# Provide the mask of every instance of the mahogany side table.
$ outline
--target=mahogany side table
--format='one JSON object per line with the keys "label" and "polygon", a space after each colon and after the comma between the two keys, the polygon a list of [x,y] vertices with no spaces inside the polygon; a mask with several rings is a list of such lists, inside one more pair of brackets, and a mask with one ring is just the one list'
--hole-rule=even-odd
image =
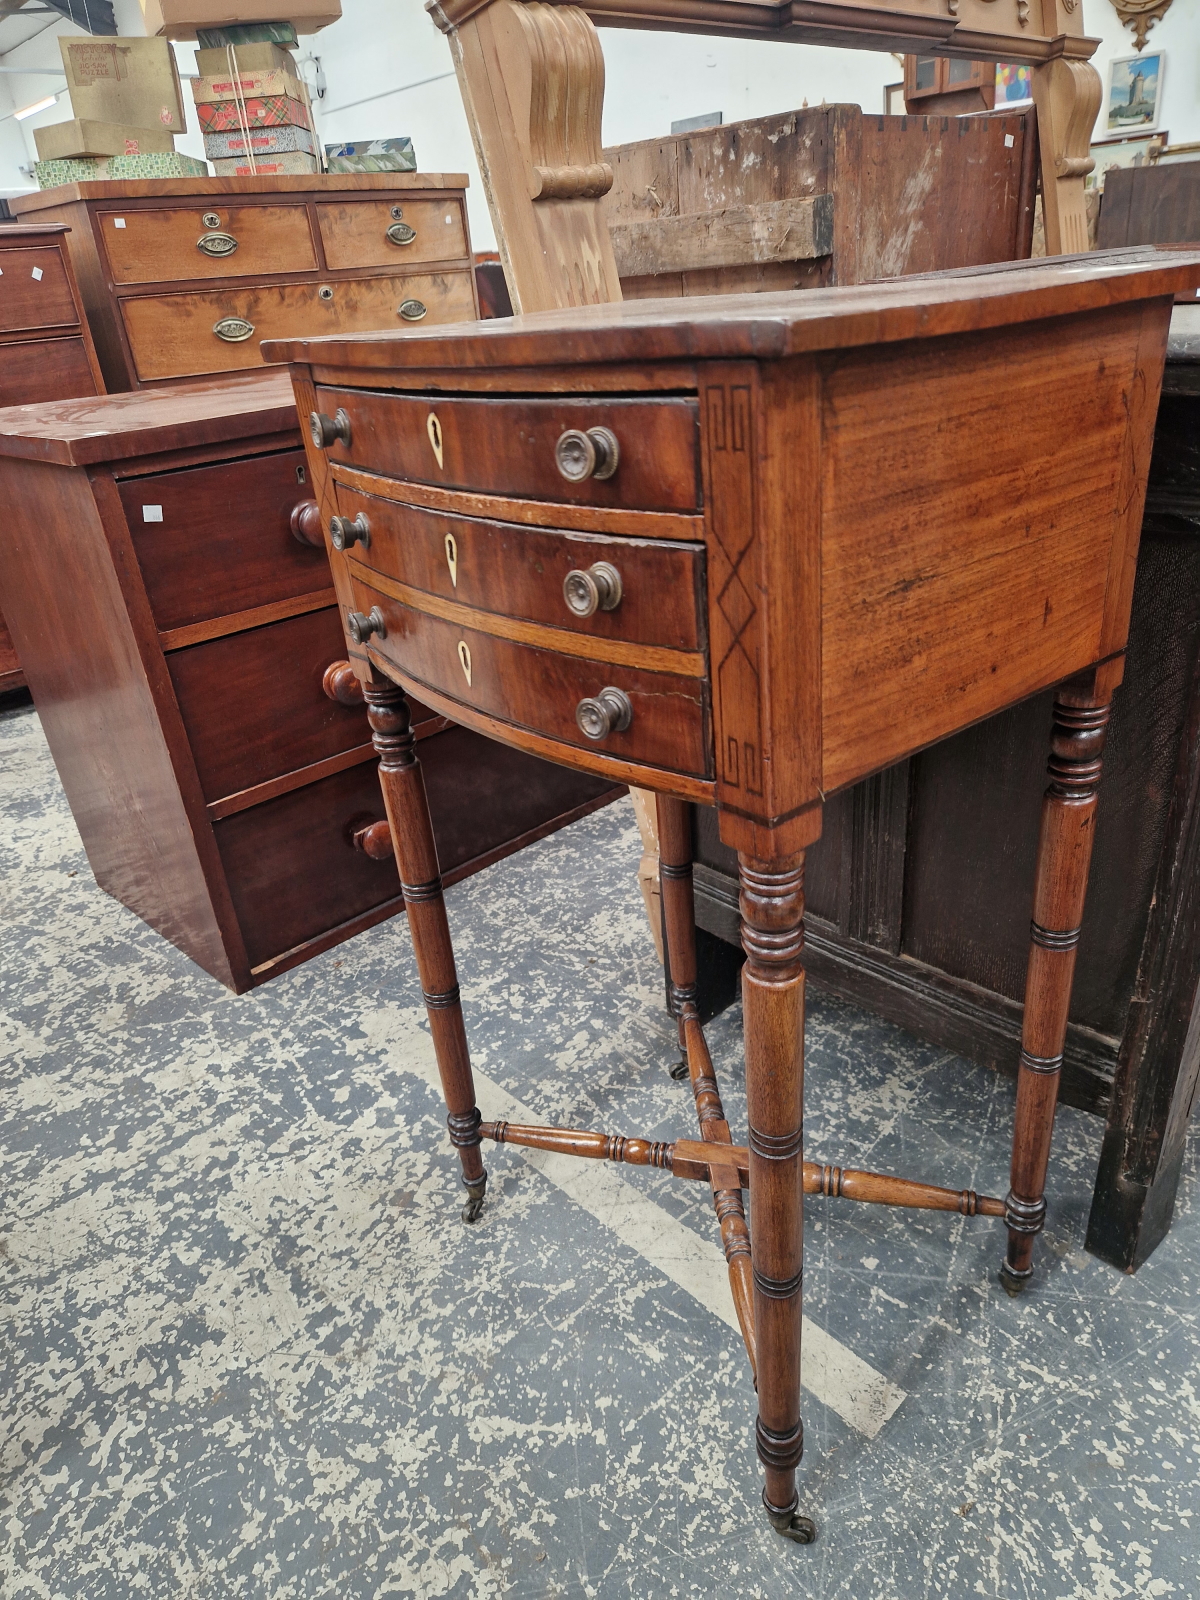
{"label": "mahogany side table", "polygon": [[[1173,294],[1200,283],[1200,254],[1139,249],[962,271],[846,289],[614,304],[408,333],[274,342],[265,356],[290,361],[351,656],[364,686],[426,1004],[472,1221],[484,1203],[483,1138],[662,1168],[710,1184],[760,1404],[756,1432],[768,1519],[783,1536],[807,1543],[816,1530],[799,1511],[802,1195],[806,1191],[1003,1217],[1009,1237],[1001,1278],[1014,1293],[1028,1280],[1045,1212],[1044,1188],[1110,699],[1120,679],[1147,471]],[[819,837],[824,796],[1051,685],[1057,690],[1033,914],[1009,1196],[1004,1200],[802,1161],[804,851]],[[702,1137],[668,1144],[585,1131],[483,1124],[476,1103],[441,883],[406,695],[486,735],[558,762],[658,792],[671,981]],[[691,871],[684,801],[716,806],[721,837],[739,857],[748,1143],[733,1146],[695,1004]],[[755,1192],[749,1231],[741,1190]]]}

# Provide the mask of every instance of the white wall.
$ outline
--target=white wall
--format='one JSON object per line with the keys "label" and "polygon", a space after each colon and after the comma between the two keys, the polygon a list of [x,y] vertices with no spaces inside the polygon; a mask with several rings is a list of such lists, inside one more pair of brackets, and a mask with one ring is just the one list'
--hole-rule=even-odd
{"label": "white wall", "polygon": [[[668,133],[673,120],[721,110],[726,122],[827,102],[857,103],[870,112],[883,110],[883,85],[902,76],[897,58],[886,54],[784,44],[605,29],[600,31],[608,70],[603,140],[616,143]],[[343,19],[318,35],[302,37],[299,57],[319,56],[327,84],[325,98],[316,102],[318,136],[325,142],[405,134],[412,136],[421,170],[468,173],[472,239],[477,250],[495,246],[447,43],[424,11],[421,0],[343,0]],[[1166,53],[1162,123],[1176,143],[1200,139],[1200,0],[1176,0],[1166,18],[1151,32],[1149,45]],[[31,185],[17,168],[36,159],[31,128],[69,115],[66,97],[55,107],[22,124],[0,120],[0,190]],[[1103,41],[1094,61],[1107,87],[1110,58],[1133,53],[1132,33],[1122,28],[1109,0],[1083,0],[1085,28]],[[79,34],[73,24],[55,22],[0,61],[2,65],[58,66],[57,34]],[[57,85],[50,78],[0,76],[0,117],[12,105],[28,104]],[[132,35],[144,32],[137,0],[114,0],[119,27]],[[189,132],[177,141],[179,149],[200,157],[202,144],[187,92]],[[193,45],[176,46],[181,72],[194,73]]]}

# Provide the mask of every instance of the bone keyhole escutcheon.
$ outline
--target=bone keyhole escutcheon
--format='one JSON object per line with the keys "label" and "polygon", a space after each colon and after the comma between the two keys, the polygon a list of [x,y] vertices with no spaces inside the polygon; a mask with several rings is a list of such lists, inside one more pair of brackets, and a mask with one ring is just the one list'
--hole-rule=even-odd
{"label": "bone keyhole escutcheon", "polygon": [[439,468],[443,468],[443,442],[441,424],[435,412],[430,412],[427,419],[427,433]]}
{"label": "bone keyhole escutcheon", "polygon": [[456,540],[453,534],[445,534],[444,547],[449,571],[453,586],[457,588],[457,572],[458,556]]}
{"label": "bone keyhole escutcheon", "polygon": [[471,652],[466,642],[460,640],[457,647],[458,655],[469,688],[472,682],[472,669]]}

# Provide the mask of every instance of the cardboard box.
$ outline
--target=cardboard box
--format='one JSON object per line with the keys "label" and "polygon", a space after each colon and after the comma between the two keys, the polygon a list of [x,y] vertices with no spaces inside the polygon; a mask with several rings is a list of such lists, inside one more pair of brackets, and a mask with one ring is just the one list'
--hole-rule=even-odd
{"label": "cardboard box", "polygon": [[331,173],[409,172],[417,170],[415,154],[410,137],[397,137],[324,145],[327,169]]}
{"label": "cardboard box", "polygon": [[296,27],[289,21],[265,21],[261,22],[231,24],[219,27],[197,27],[196,36],[199,44],[204,48],[235,46],[260,42],[271,42],[289,49],[295,49],[298,44]]}
{"label": "cardboard box", "polygon": [[223,133],[248,128],[252,130],[288,126],[307,129],[311,127],[308,109],[301,100],[281,95],[266,97],[219,101],[197,104],[196,109],[201,131],[205,135]]}
{"label": "cardboard box", "polygon": [[174,135],[164,130],[74,119],[33,129],[38,159],[45,161],[87,157],[100,157],[174,152]]}
{"label": "cardboard box", "polygon": [[314,174],[321,170],[316,156],[300,153],[285,153],[272,156],[255,157],[255,165],[253,169],[247,158],[214,159],[212,163],[216,176],[271,176]]}
{"label": "cardboard box", "polygon": [[230,50],[233,50],[233,68],[239,75],[260,72],[281,71],[296,76],[294,60],[288,50],[275,43],[260,42],[198,49],[195,54],[197,72],[201,78],[228,74],[230,70]]}
{"label": "cardboard box", "polygon": [[306,96],[300,81],[294,71],[240,71],[236,77],[230,77],[227,65],[224,73],[199,77],[192,81],[192,96],[197,107],[224,102],[241,98],[247,101],[277,97],[285,97],[304,103]]}
{"label": "cardboard box", "polygon": [[164,40],[149,38],[60,37],[58,41],[73,111],[75,119],[180,133],[187,131],[184,105],[173,50]]}
{"label": "cardboard box", "polygon": [[316,146],[312,130],[293,126],[251,130],[249,145],[245,133],[239,131],[205,135],[204,142],[206,156],[214,161],[246,156],[248,149],[253,151],[255,158],[293,153],[316,155]]}
{"label": "cardboard box", "polygon": [[105,180],[172,178],[205,178],[209,176],[207,163],[178,152],[167,153],[44,161],[35,162],[34,174],[40,190],[71,183]]}
{"label": "cardboard box", "polygon": [[[140,0],[148,34],[173,39],[196,39],[199,30],[225,29],[240,26],[245,8],[245,0]],[[340,0],[254,0],[254,10],[258,13],[257,22],[290,22],[298,34],[312,34],[341,18]],[[204,41],[211,44],[223,43],[223,38]]]}

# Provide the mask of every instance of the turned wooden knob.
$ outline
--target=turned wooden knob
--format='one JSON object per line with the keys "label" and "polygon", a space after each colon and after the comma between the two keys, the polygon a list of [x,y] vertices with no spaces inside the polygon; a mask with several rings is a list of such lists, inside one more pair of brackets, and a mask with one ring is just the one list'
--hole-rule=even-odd
{"label": "turned wooden knob", "polygon": [[340,407],[333,418],[316,410],[310,413],[310,431],[314,445],[319,449],[327,449],[339,441],[349,448],[351,441],[351,429],[350,418],[344,409]]}
{"label": "turned wooden knob", "polygon": [[328,698],[342,705],[350,707],[363,705],[364,699],[362,685],[350,663],[345,660],[338,660],[329,664],[322,677],[322,689]]}
{"label": "turned wooden knob", "polygon": [[615,732],[628,730],[632,720],[632,705],[627,695],[618,688],[607,686],[596,696],[580,700],[576,710],[576,721],[581,730],[589,739],[600,740]]}
{"label": "turned wooden knob", "polygon": [[583,482],[589,478],[606,479],[615,475],[619,461],[619,445],[615,434],[606,427],[598,426],[584,431],[573,429],[565,431],[555,443],[555,460],[560,474],[569,482]]}
{"label": "turned wooden knob", "polygon": [[365,513],[359,512],[353,520],[340,516],[332,517],[330,523],[330,536],[333,547],[339,551],[345,551],[360,542],[365,550],[370,544],[369,526]]}
{"label": "turned wooden knob", "polygon": [[610,562],[596,562],[587,570],[574,569],[567,574],[563,587],[564,598],[570,611],[581,618],[591,616],[598,610],[612,611],[620,604],[623,591],[619,572]]}
{"label": "turned wooden knob", "polygon": [[318,504],[314,498],[298,502],[293,508],[290,515],[290,529],[296,540],[304,545],[324,549],[324,541]]}
{"label": "turned wooden knob", "polygon": [[352,841],[354,848],[361,851],[373,860],[384,861],[392,858],[394,850],[390,828],[387,820],[378,820],[357,828],[352,832]]}
{"label": "turned wooden knob", "polygon": [[368,615],[357,612],[349,612],[346,620],[347,630],[354,642],[361,645],[366,644],[372,634],[378,634],[381,639],[386,638],[386,626],[384,617],[379,607],[375,606]]}

